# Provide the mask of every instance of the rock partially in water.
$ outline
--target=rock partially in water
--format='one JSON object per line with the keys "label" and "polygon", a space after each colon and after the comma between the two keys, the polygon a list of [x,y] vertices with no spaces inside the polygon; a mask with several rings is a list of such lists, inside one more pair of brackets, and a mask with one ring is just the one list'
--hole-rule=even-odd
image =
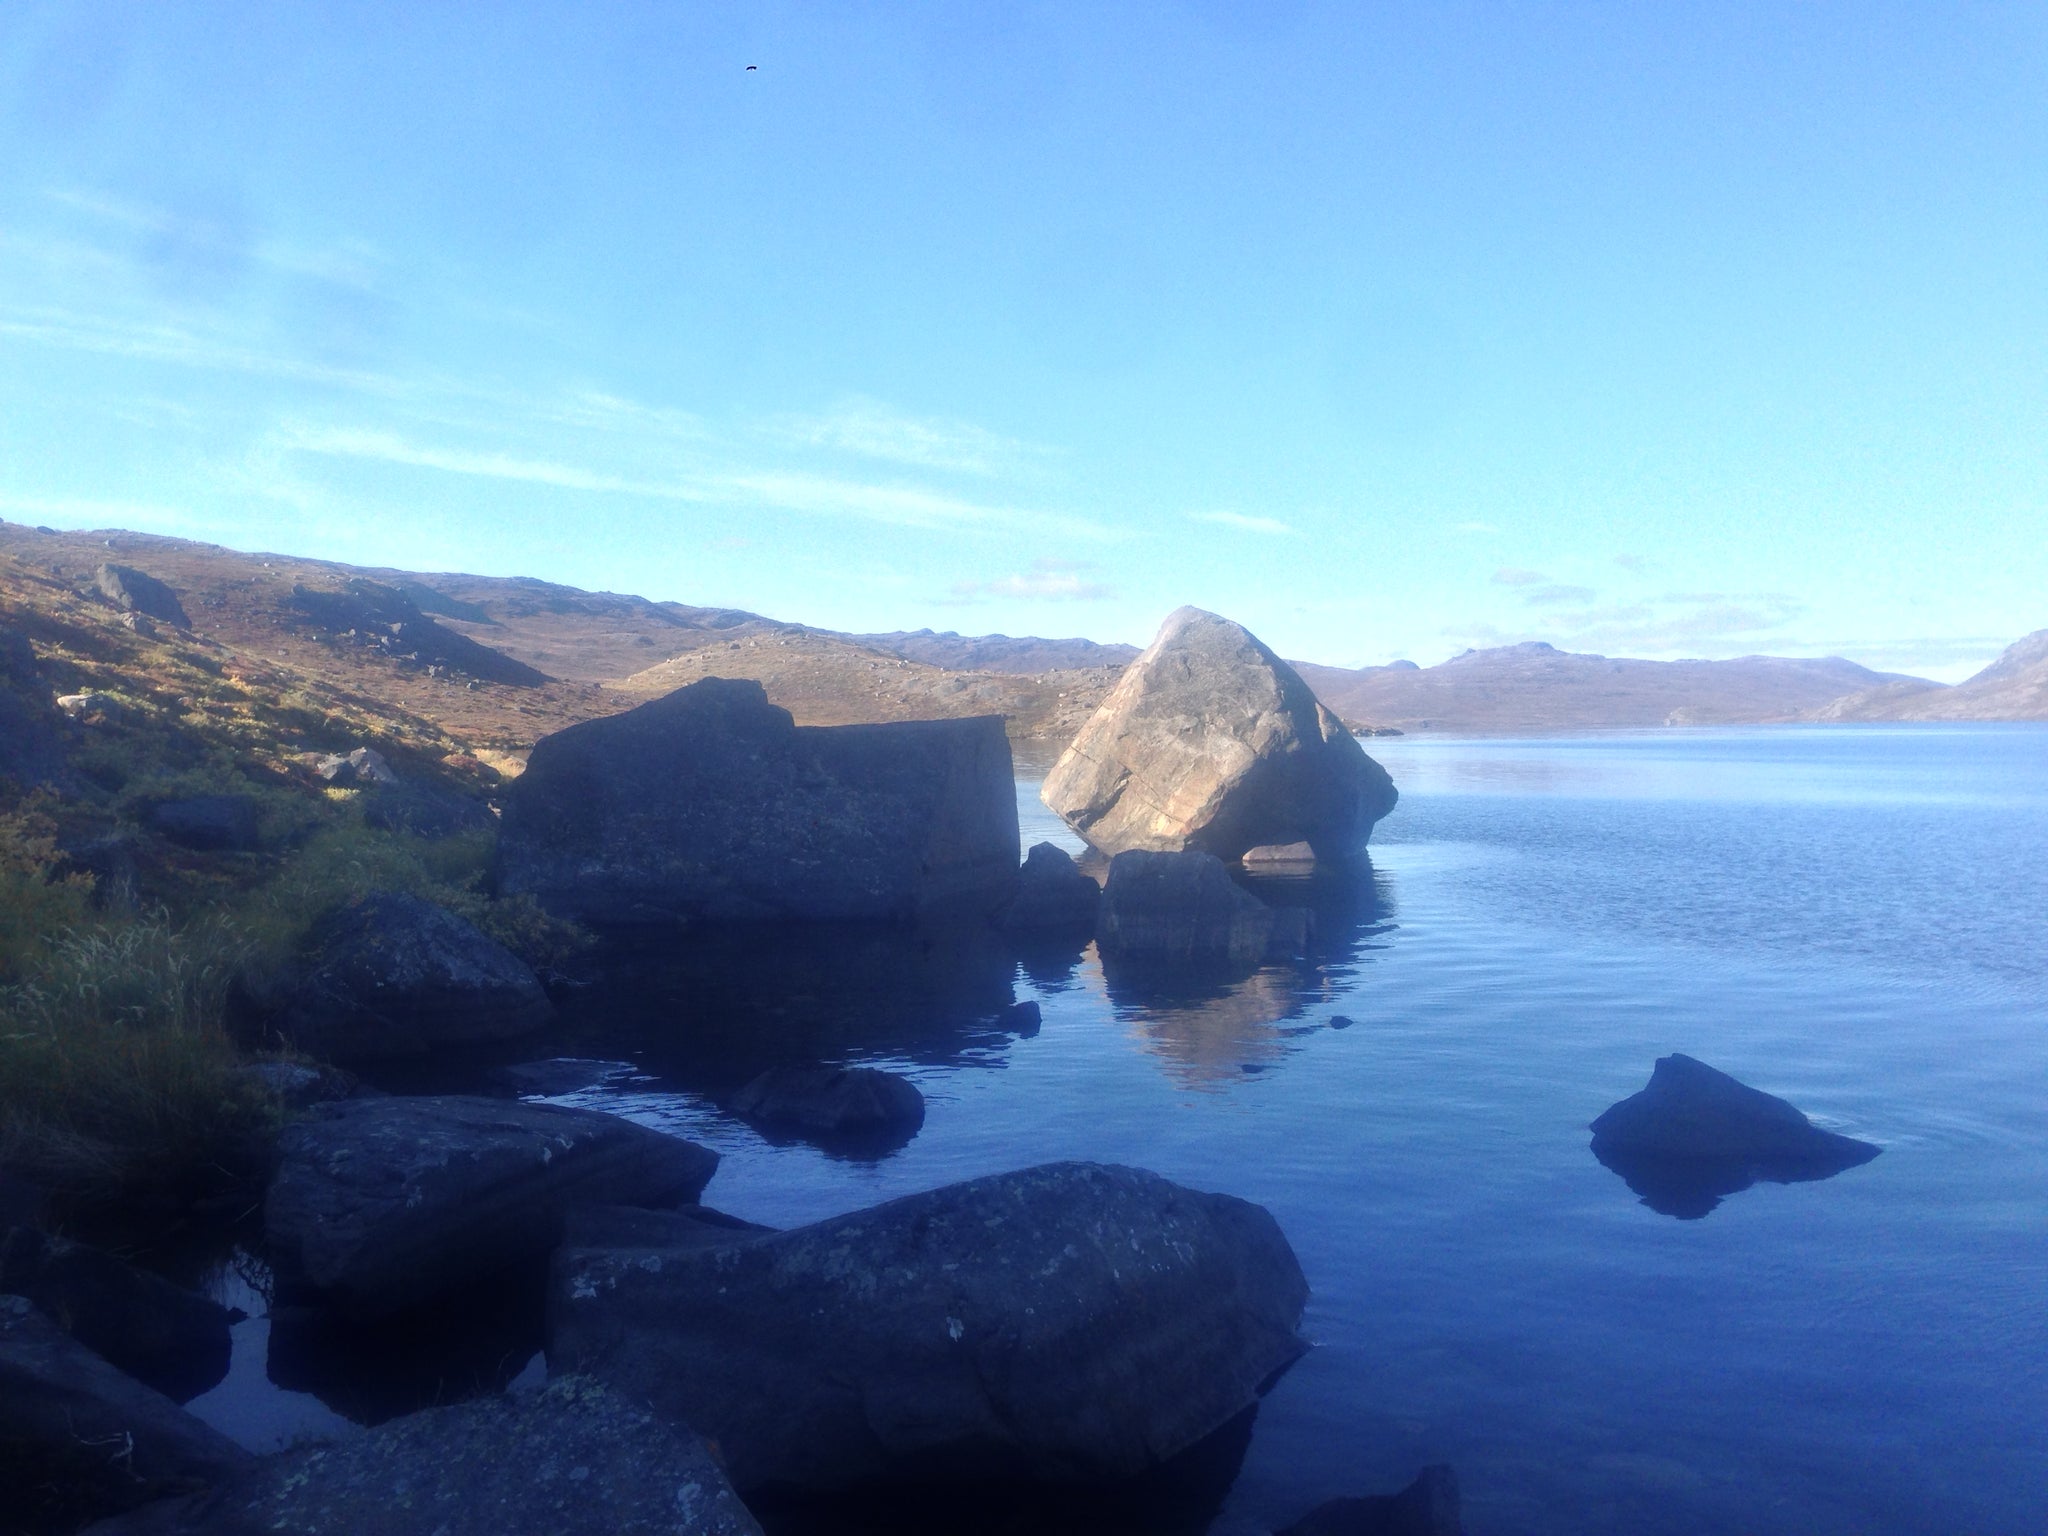
{"label": "rock partially in water", "polygon": [[350,902],[321,918],[309,940],[301,978],[279,1017],[279,1030],[299,1048],[334,1061],[349,1062],[417,1054],[438,1046],[504,1039],[536,1030],[554,1018],[554,1008],[533,970],[462,917],[408,894],[384,891]]}
{"label": "rock partially in water", "polygon": [[1226,865],[1214,855],[1198,852],[1159,852],[1131,850],[1113,858],[1104,892],[1097,937],[1104,958],[1160,965],[1210,964],[1249,969],[1266,957],[1278,933],[1284,942],[1289,934],[1274,911],[1234,882]]}
{"label": "rock partially in water", "polygon": [[1246,1409],[1307,1347],[1296,1331],[1308,1290],[1292,1251],[1269,1213],[1241,1199],[1195,1192],[1137,1169],[1067,1162],[969,1181],[781,1234],[739,1235],[722,1247],[564,1249],[557,1255],[549,1324],[550,1368],[594,1375],[717,1441],[739,1489],[779,1483],[818,1488],[926,1476],[1085,1482],[1135,1477],[1220,1428]]}
{"label": "rock partially in water", "polygon": [[105,1251],[19,1225],[0,1234],[0,1292],[27,1297],[59,1327],[121,1371],[177,1402],[185,1402],[216,1385],[228,1372],[231,1326],[236,1315],[209,1299],[130,1264]]}
{"label": "rock partially in water", "polygon": [[129,566],[107,563],[96,568],[94,583],[98,594],[125,612],[142,615],[184,629],[190,629],[190,621],[176,592],[160,579]]}
{"label": "rock partially in water", "polygon": [[254,1458],[160,1393],[128,1377],[55,1325],[26,1297],[0,1296],[0,1508],[9,1529],[61,1530],[168,1495],[212,1486],[248,1470]]}
{"label": "rock partially in water", "polygon": [[1101,886],[1075,864],[1071,856],[1051,842],[1039,842],[1027,852],[1013,900],[996,917],[999,927],[1018,933],[1071,933],[1086,935],[1094,930],[1101,899]]}
{"label": "rock partially in water", "polygon": [[671,1205],[696,1199],[718,1164],[716,1152],[600,1112],[501,1100],[449,1096],[358,1099],[314,1107],[282,1133],[277,1171],[266,1194],[264,1217],[269,1248],[282,1288],[316,1293],[358,1319],[387,1315],[482,1279],[521,1257],[543,1254],[560,1241],[565,1212],[577,1204]]}
{"label": "rock partially in water", "polygon": [[896,920],[932,910],[981,920],[1007,900],[1017,878],[1017,819],[1010,749],[999,717],[797,728],[788,712],[770,704],[758,682],[712,678],[619,715],[583,722],[540,740],[508,794],[499,848],[498,885],[504,895],[530,893],[553,913],[601,926],[670,925],[686,920]]}
{"label": "rock partially in water", "polygon": [[182,798],[158,802],[150,807],[147,818],[150,827],[175,844],[200,851],[249,852],[261,845],[257,802],[245,795],[226,794]]}
{"label": "rock partially in water", "polygon": [[1455,1472],[1449,1465],[1436,1464],[1425,1467],[1413,1483],[1398,1494],[1329,1500],[1275,1536],[1462,1536],[1461,1503]]}
{"label": "rock partially in water", "polygon": [[1713,1210],[1723,1198],[1761,1181],[1783,1183],[1822,1180],[1877,1157],[1880,1147],[1821,1129],[1787,1101],[1759,1091],[1687,1055],[1675,1053],[1657,1060],[1646,1088],[1612,1106],[1592,1123],[1592,1150],[1600,1162],[1620,1175],[1651,1209],[1683,1219],[1698,1219]]}
{"label": "rock partially in water", "polygon": [[873,1068],[820,1065],[775,1067],[760,1074],[735,1093],[729,1105],[735,1115],[758,1125],[811,1139],[905,1143],[924,1125],[924,1096],[909,1079]]}
{"label": "rock partially in water", "polygon": [[1133,663],[1044,780],[1041,799],[1094,847],[1104,852],[1196,850],[1233,861],[1259,845],[1310,844],[1319,859],[1346,861],[1364,849],[1373,825],[1393,809],[1397,796],[1388,774],[1370,758],[1295,671],[1243,627],[1191,606],[1169,616],[1151,646]]}
{"label": "rock partially in water", "polygon": [[98,1528],[96,1536],[521,1536],[760,1536],[760,1528],[735,1494],[703,1442],[686,1428],[664,1421],[589,1380],[567,1378],[528,1396],[492,1398],[415,1413],[335,1444],[294,1450],[271,1458],[213,1495],[144,1511]]}
{"label": "rock partially in water", "polygon": [[636,1069],[632,1062],[577,1058],[552,1058],[545,1060],[497,1066],[488,1075],[493,1082],[524,1096],[554,1097],[572,1093],[632,1075]]}

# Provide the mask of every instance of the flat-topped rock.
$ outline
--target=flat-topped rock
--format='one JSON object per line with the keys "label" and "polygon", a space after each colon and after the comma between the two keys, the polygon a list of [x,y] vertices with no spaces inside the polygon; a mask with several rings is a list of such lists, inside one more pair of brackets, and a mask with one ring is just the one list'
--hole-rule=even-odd
{"label": "flat-topped rock", "polygon": [[556,1256],[548,1351],[550,1369],[591,1374],[715,1440],[740,1491],[773,1483],[825,1489],[906,1475],[1079,1482],[1128,1478],[1153,1468],[1241,1414],[1306,1347],[1296,1331],[1308,1290],[1285,1236],[1263,1208],[1124,1167],[1066,1162],[968,1181],[784,1233],[736,1233],[730,1242],[680,1246],[565,1248]]}
{"label": "flat-topped rock", "polygon": [[1041,799],[1094,847],[1104,852],[1195,850],[1233,861],[1255,847],[1307,843],[1321,860],[1348,860],[1364,847],[1374,824],[1392,809],[1397,797],[1391,781],[1291,667],[1240,625],[1190,606],[1171,614],[1150,646],[1129,668],[1046,777]]}
{"label": "flat-topped rock", "polygon": [[1000,717],[802,728],[753,681],[710,678],[619,715],[587,721],[540,740],[507,796],[499,847],[498,886],[503,895],[530,893],[551,912],[601,926],[668,925],[691,920],[894,920],[925,912],[984,917],[1006,901],[1017,879],[1018,826],[1009,746]]}
{"label": "flat-topped rock", "polygon": [[263,1209],[268,1246],[282,1287],[320,1295],[351,1316],[372,1318],[407,1308],[491,1275],[507,1264],[543,1255],[561,1240],[566,1210],[578,1204],[673,1205],[696,1199],[718,1164],[716,1152],[602,1112],[496,1099],[430,1096],[359,1099],[315,1106],[286,1129]]}

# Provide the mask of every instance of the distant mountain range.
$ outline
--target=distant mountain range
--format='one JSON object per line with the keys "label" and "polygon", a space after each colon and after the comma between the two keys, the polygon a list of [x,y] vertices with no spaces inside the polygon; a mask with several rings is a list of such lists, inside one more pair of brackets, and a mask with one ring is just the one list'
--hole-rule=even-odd
{"label": "distant mountain range", "polygon": [[[1002,713],[1016,739],[1062,744],[1097,707],[1137,648],[1088,640],[908,632],[844,634],[737,610],[586,591],[542,581],[356,567],[123,532],[59,532],[0,522],[0,627],[55,636],[53,625],[107,626],[123,616],[99,585],[99,566],[116,563],[162,580],[179,596],[195,641],[336,700],[352,700],[429,723],[453,741],[515,755],[540,735],[711,675],[755,678],[804,724]],[[1976,677],[1956,687],[1870,670],[1839,658],[1655,662],[1564,653],[1539,642],[1473,651],[1427,669],[1407,662],[1357,669],[1295,663],[1331,709],[1358,727],[1469,734],[1812,720],[2048,719],[2048,630],[2021,641]]]}

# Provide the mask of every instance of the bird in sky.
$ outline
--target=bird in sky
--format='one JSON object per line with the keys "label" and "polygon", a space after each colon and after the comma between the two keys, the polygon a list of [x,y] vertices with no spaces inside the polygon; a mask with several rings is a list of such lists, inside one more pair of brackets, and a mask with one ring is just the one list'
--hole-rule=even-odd
{"label": "bird in sky", "polygon": [[758,66],[751,64],[745,67],[746,71],[753,71],[757,70]]}

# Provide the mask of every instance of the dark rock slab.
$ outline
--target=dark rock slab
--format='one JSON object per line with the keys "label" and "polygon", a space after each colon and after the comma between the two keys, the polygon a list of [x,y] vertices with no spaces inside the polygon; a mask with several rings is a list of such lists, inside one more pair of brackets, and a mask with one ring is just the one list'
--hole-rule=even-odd
{"label": "dark rock slab", "polygon": [[1103,957],[1156,965],[1207,964],[1249,968],[1265,958],[1279,930],[1277,912],[1235,883],[1223,861],[1209,853],[1130,850],[1112,859],[1096,935]]}
{"label": "dark rock slab", "polygon": [[534,971],[464,918],[407,893],[374,893],[336,909],[316,924],[301,962],[301,975],[278,1019],[279,1030],[299,1048],[334,1061],[349,1062],[416,1054],[440,1046],[506,1039],[538,1029],[552,1020],[555,1011]]}
{"label": "dark rock slab", "polygon": [[382,788],[367,796],[362,808],[364,823],[373,829],[404,833],[427,838],[439,838],[492,827],[495,821],[486,805],[474,798],[422,785],[402,785]]}
{"label": "dark rock slab", "polygon": [[260,846],[259,817],[256,802],[249,796],[229,794],[181,798],[158,802],[150,807],[147,816],[148,825],[170,841],[198,851],[249,852]]}
{"label": "dark rock slab", "polygon": [[19,1225],[0,1234],[0,1292],[28,1298],[59,1327],[121,1371],[179,1403],[185,1402],[216,1385],[227,1374],[230,1352],[230,1327],[236,1315],[205,1297],[134,1266],[105,1251]]}
{"label": "dark rock slab", "polygon": [[1300,1520],[1278,1532],[1275,1536],[1462,1536],[1461,1503],[1455,1472],[1449,1465],[1437,1464],[1423,1468],[1416,1480],[1398,1494],[1335,1499],[1318,1506]]}
{"label": "dark rock slab", "polygon": [[1657,1060],[1646,1088],[1612,1106],[1592,1123],[1592,1149],[1597,1159],[1621,1176],[1651,1209],[1687,1220],[1705,1216],[1725,1197],[1761,1181],[1786,1183],[1822,1180],[1877,1157],[1880,1147],[1819,1128],[1791,1104],[1747,1085],[1691,1057],[1675,1053]]}
{"label": "dark rock slab", "polygon": [[820,1488],[921,1476],[1085,1482],[1143,1474],[1233,1420],[1306,1348],[1296,1330],[1308,1290],[1292,1251],[1268,1212],[1243,1200],[1192,1191],[1137,1169],[1067,1162],[969,1181],[781,1234],[741,1234],[724,1247],[564,1249],[557,1255],[549,1322],[550,1368],[594,1374],[717,1441],[739,1489],[778,1483]]}
{"label": "dark rock slab", "polygon": [[704,1443],[687,1429],[665,1421],[587,1379],[568,1378],[527,1396],[497,1397],[415,1413],[335,1444],[285,1452],[212,1496],[141,1512],[95,1528],[96,1536],[521,1536],[759,1536],[760,1528],[734,1493]]}
{"label": "dark rock slab", "polygon": [[1170,615],[1150,647],[1135,661],[1045,778],[1041,798],[1092,846],[1106,853],[1196,850],[1234,861],[1258,846],[1308,843],[1319,859],[1345,861],[1363,850],[1374,824],[1392,810],[1397,797],[1392,782],[1296,672],[1240,625],[1190,606]]}
{"label": "dark rock slab", "polygon": [[735,1093],[729,1105],[733,1113],[755,1124],[802,1136],[839,1140],[908,1140],[924,1124],[925,1102],[920,1090],[905,1077],[872,1068],[818,1065],[775,1067],[760,1074]]}
{"label": "dark rock slab", "polygon": [[899,920],[933,910],[983,919],[1008,899],[1017,877],[1017,821],[1010,749],[999,717],[801,728],[751,680],[706,679],[625,713],[578,724],[541,740],[507,794],[499,847],[498,886],[503,894],[532,893],[549,911],[600,926],[669,925],[693,919]]}
{"label": "dark rock slab", "polygon": [[134,1507],[152,1499],[211,1486],[248,1470],[254,1458],[161,1394],[126,1376],[57,1326],[26,1298],[0,1295],[0,1513],[10,1529],[72,1529],[85,1520]]}
{"label": "dark rock slab", "polygon": [[94,583],[97,592],[116,607],[185,629],[190,629],[190,621],[176,592],[158,578],[129,566],[107,563],[97,567]]}
{"label": "dark rock slab", "polygon": [[619,1206],[581,1207],[568,1212],[562,1245],[569,1248],[674,1249],[728,1245],[739,1235],[770,1233],[774,1230],[699,1204],[668,1209]]}
{"label": "dark rock slab", "polygon": [[0,776],[25,785],[41,784],[61,774],[66,762],[61,719],[50,690],[40,672],[33,647],[23,634],[0,624]]}
{"label": "dark rock slab", "polygon": [[1029,849],[1020,872],[1014,899],[997,915],[998,926],[1013,932],[1092,933],[1101,901],[1101,886],[1075,864],[1070,855],[1052,843],[1042,841]]}
{"label": "dark rock slab", "polygon": [[694,1200],[718,1165],[715,1152],[600,1112],[493,1099],[454,1097],[388,1097],[318,1105],[286,1129],[263,1210],[269,1247],[281,1284],[289,1290],[314,1292],[357,1318],[386,1315],[471,1283],[520,1258],[544,1253],[560,1241],[565,1211],[579,1204],[671,1205]]}

